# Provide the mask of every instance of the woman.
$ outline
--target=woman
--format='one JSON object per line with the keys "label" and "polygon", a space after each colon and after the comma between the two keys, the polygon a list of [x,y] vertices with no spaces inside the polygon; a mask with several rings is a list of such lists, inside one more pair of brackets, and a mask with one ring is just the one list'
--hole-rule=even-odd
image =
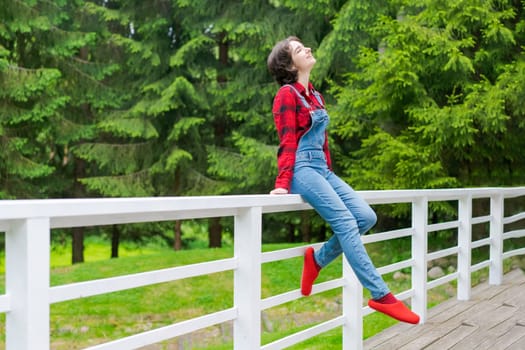
{"label": "woman", "polygon": [[332,228],[334,234],[317,252],[310,246],[305,252],[301,284],[301,293],[306,296],[310,295],[313,284],[321,269],[343,253],[362,285],[371,292],[372,298],[368,303],[370,307],[401,321],[415,324],[419,323],[419,316],[410,310],[392,294],[372,263],[359,237],[368,231],[376,222],[375,212],[352,188],[333,173],[331,163],[326,130],[329,120],[322,97],[314,88],[309,79],[311,70],[316,62],[310,48],[305,47],[297,37],[289,37],[275,45],[268,58],[268,68],[281,87],[275,97],[273,107],[274,118],[280,141],[278,153],[278,174],[272,194],[284,194],[291,193],[300,194]]}

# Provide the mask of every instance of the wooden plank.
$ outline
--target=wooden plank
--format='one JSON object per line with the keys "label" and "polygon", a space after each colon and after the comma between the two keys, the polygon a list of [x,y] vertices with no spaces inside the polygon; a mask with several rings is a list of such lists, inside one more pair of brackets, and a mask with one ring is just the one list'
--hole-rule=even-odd
{"label": "wooden plank", "polygon": [[477,302],[471,300],[471,301],[458,302],[454,300],[447,306],[449,307],[437,310],[430,309],[432,310],[429,313],[429,320],[433,323],[438,323],[451,322],[453,318],[454,318],[461,314],[470,312],[477,304]]}
{"label": "wooden plank", "polygon": [[510,347],[514,344],[520,341],[525,335],[525,327],[519,325],[512,321],[510,326],[506,324],[507,328],[505,332],[500,334],[496,336],[496,334],[492,337],[485,337],[483,342],[476,347],[477,350],[502,349],[506,349]]}
{"label": "wooden plank", "polygon": [[449,349],[461,342],[464,338],[474,333],[479,329],[477,326],[465,323],[463,323],[456,327],[450,332],[442,336],[427,347],[425,347],[425,350],[436,350]]}
{"label": "wooden plank", "polygon": [[452,299],[446,301],[429,310],[428,320],[425,324],[416,326],[400,323],[380,333],[364,342],[364,349],[393,350],[415,350],[473,349],[480,350],[487,349],[525,350],[525,293],[521,292],[525,289],[525,274],[518,269],[505,274],[501,285],[491,285],[484,283],[473,288],[471,301],[459,301]]}
{"label": "wooden plank", "polygon": [[508,285],[503,284],[499,285],[488,285],[488,288],[486,288],[482,291],[480,292],[476,291],[476,294],[477,295],[473,296],[472,300],[489,300],[493,298],[496,298],[497,296],[508,288]]}
{"label": "wooden plank", "polygon": [[517,308],[516,307],[504,304],[498,304],[491,302],[486,301],[482,301],[474,308],[475,312],[468,314],[462,314],[463,319],[463,323],[474,325],[485,329],[494,327],[494,326],[508,318],[511,317]]}
{"label": "wooden plank", "polygon": [[[512,345],[506,348],[506,350],[521,350],[525,349],[525,335],[523,332],[523,328],[521,331],[521,338],[513,343]],[[495,347],[494,349],[496,349]]]}
{"label": "wooden plank", "polygon": [[486,322],[478,322],[476,326],[477,327],[476,331],[462,339],[460,343],[463,348],[468,349],[478,349],[485,344],[490,344],[494,343],[494,340],[503,335],[511,328],[516,325],[516,320],[514,317],[517,307],[502,306],[495,311],[489,314],[489,317],[485,316]]}
{"label": "wooden plank", "polygon": [[414,338],[408,343],[398,348],[400,350],[404,350],[425,349],[430,346],[438,340],[444,338],[449,334],[454,331],[455,327],[448,325],[437,325],[433,327],[428,327],[427,331]]}

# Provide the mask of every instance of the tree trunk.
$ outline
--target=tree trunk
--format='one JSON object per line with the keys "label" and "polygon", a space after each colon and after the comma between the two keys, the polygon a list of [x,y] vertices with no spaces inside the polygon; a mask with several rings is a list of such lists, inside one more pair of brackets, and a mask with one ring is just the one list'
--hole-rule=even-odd
{"label": "tree trunk", "polygon": [[173,249],[176,251],[178,251],[182,249],[182,238],[181,225],[182,221],[180,220],[176,220],[174,226],[174,238]]}
{"label": "tree trunk", "polygon": [[320,227],[319,234],[319,241],[322,242],[323,242],[327,240],[327,226],[328,225],[324,224]]}
{"label": "tree trunk", "polygon": [[84,262],[84,228],[82,227],[76,227],[72,229],[72,264],[80,263]]}
{"label": "tree trunk", "polygon": [[117,225],[113,225],[112,228],[111,250],[111,258],[118,258],[119,254],[120,233],[120,231]]}
{"label": "tree trunk", "polygon": [[223,71],[228,65],[228,58],[229,44],[227,40],[226,39],[226,32],[224,31],[222,32],[221,32],[218,38],[219,52],[219,57],[218,57],[221,69],[218,73],[217,77],[217,81],[220,83],[224,83],[227,81],[227,77],[224,75]]}
{"label": "tree trunk", "polygon": [[[72,264],[84,262],[84,228],[80,227],[78,228],[73,228],[72,255]],[[86,164],[84,160],[80,159],[73,159],[74,163],[74,179],[73,190],[74,198],[83,198],[85,194],[83,186],[78,180],[85,177],[86,173]],[[87,60],[88,56],[88,48],[85,46],[79,49],[79,59]],[[82,107],[86,120],[91,116],[90,109],[88,104],[83,104]],[[66,165],[69,160],[69,156],[68,151],[64,153],[63,165]]]}
{"label": "tree trunk", "polygon": [[212,248],[218,248],[222,246],[222,226],[220,222],[220,218],[211,218],[207,220],[209,224],[208,230],[209,238],[209,247]]}
{"label": "tree trunk", "polygon": [[[226,69],[228,66],[228,55],[229,47],[228,43],[226,39],[226,32],[222,31],[219,35],[218,40],[219,62],[219,66],[217,70],[217,82],[221,85],[227,82],[227,77],[225,73]],[[216,145],[220,146],[224,145],[227,124],[224,119],[226,117],[222,116],[215,119],[213,123],[214,130],[214,134],[216,139]],[[220,116],[220,112],[216,115]]]}
{"label": "tree trunk", "polygon": [[[478,217],[488,215],[490,214],[490,199],[486,198],[476,199],[472,200],[472,217]],[[490,232],[490,223],[484,223],[482,224],[472,225],[472,239],[473,241],[488,237]]]}
{"label": "tree trunk", "polygon": [[302,211],[301,214],[301,227],[302,241],[305,242],[310,242],[311,240],[311,222],[310,217],[311,213],[308,211]]}
{"label": "tree trunk", "polygon": [[[73,228],[72,235],[72,264],[80,263],[84,262],[84,227],[77,227]],[[80,159],[75,159],[74,170],[74,180],[75,178],[73,189],[74,198],[82,198],[84,193],[83,188],[81,184],[77,179],[85,177],[85,162]],[[66,160],[67,154],[65,154],[64,162]]]}
{"label": "tree trunk", "polygon": [[290,243],[294,243],[295,241],[295,225],[293,223],[289,223],[288,226],[288,237],[287,241]]}

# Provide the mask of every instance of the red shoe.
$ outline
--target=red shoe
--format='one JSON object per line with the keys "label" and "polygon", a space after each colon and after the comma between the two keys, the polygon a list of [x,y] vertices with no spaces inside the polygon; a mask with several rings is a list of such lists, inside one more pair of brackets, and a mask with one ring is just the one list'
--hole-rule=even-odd
{"label": "red shoe", "polygon": [[312,247],[308,247],[305,252],[301,282],[301,292],[303,296],[307,296],[311,294],[313,283],[318,276],[319,272],[321,268],[316,264],[314,256],[314,250]]}
{"label": "red shoe", "polygon": [[405,306],[403,302],[399,300],[395,303],[391,304],[383,304],[376,301],[372,299],[368,300],[368,305],[372,308],[393,318],[400,321],[415,324],[419,324],[420,317]]}

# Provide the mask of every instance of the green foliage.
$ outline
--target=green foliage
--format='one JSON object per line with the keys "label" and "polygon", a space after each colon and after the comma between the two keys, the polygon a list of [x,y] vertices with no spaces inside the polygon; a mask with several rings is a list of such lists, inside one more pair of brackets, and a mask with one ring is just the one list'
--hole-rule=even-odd
{"label": "green foliage", "polygon": [[372,27],[380,14],[387,14],[393,11],[394,5],[387,1],[374,1],[358,0],[340,2],[340,7],[335,7],[330,15],[331,21],[331,29],[323,38],[320,44],[317,54],[317,62],[313,78],[317,86],[327,81],[332,82],[340,82],[347,73],[355,69],[355,64],[354,59],[357,55],[361,47],[366,47],[377,45],[376,40],[370,31],[371,25]]}
{"label": "green foliage", "polygon": [[[237,1],[187,0],[145,2],[133,0],[97,1],[57,1],[23,0],[5,3],[0,13],[0,126],[0,194],[1,198],[51,197],[192,195],[246,193],[267,193],[273,187],[277,139],[270,107],[278,87],[267,73],[266,58],[276,41],[295,34],[314,50],[317,62],[311,78],[326,99],[331,117],[330,141],[335,170],[356,189],[432,188],[466,186],[521,185],[525,180],[525,161],[522,156],[525,107],[525,63],[522,44],[525,38],[524,4],[505,0],[448,0],[316,1],[282,0],[241,2]],[[301,219],[291,216],[270,218],[296,225]]]}
{"label": "green foliage", "polygon": [[198,53],[209,51],[214,46],[215,42],[211,38],[207,36],[203,33],[198,36],[189,40],[188,42],[183,44],[170,58],[170,66],[177,67],[185,66],[185,65],[198,59]]}
{"label": "green foliage", "polygon": [[211,174],[235,182],[223,190],[235,193],[246,193],[246,191],[260,191],[260,193],[266,193],[273,184],[274,177],[275,159],[276,147],[262,144],[255,139],[244,137],[237,133],[233,133],[233,138],[236,146],[240,150],[240,154],[227,149],[213,148],[208,149],[209,170]]}
{"label": "green foliage", "polygon": [[0,71],[0,141],[2,148],[0,155],[0,182],[2,186],[2,197],[7,198],[15,197],[20,198],[45,197],[46,193],[39,188],[38,181],[54,173],[54,167],[48,163],[50,152],[49,138],[60,118],[60,114],[70,98],[58,92],[63,75],[56,67],[44,65],[52,48],[58,50],[64,43],[59,40],[64,37],[61,32],[53,30],[63,21],[63,12],[54,13],[55,6],[43,6],[39,9],[31,2],[18,1],[4,4],[2,12],[3,19],[0,28],[0,54],[1,60]]}
{"label": "green foliage", "polygon": [[149,196],[153,189],[149,181],[147,172],[138,172],[136,173],[130,173],[120,176],[92,177],[80,179],[78,180],[92,190],[97,192],[106,197],[112,197],[116,195],[124,197],[144,196]]}
{"label": "green foliage", "polygon": [[520,174],[525,164],[516,157],[518,136],[522,131],[522,124],[518,121],[522,107],[511,108],[516,105],[514,94],[506,89],[506,83],[521,91],[517,81],[523,82],[523,75],[513,75],[513,82],[509,81],[508,69],[517,70],[523,59],[515,37],[514,22],[521,9],[506,1],[429,1],[423,4],[405,0],[395,15],[378,14],[368,33],[379,44],[377,48],[363,45],[357,58],[355,70],[347,75],[347,80],[334,90],[338,97],[334,131],[354,149],[341,163],[345,172],[360,186],[367,184],[373,188],[432,188],[456,186],[519,184],[525,180]]}
{"label": "green foliage", "polygon": [[154,126],[147,120],[143,118],[132,118],[127,117],[119,118],[112,118],[110,117],[100,121],[97,125],[97,127],[101,132],[110,133],[117,137],[126,138],[124,137],[135,138],[150,139],[158,137],[158,133]]}
{"label": "green foliage", "polygon": [[[412,188],[430,188],[453,187],[455,183],[453,178],[447,177],[445,172],[435,155],[430,149],[426,149],[401,137],[394,137],[386,132],[380,130],[363,141],[362,150],[355,152],[356,157],[361,158],[362,167],[353,167],[348,180],[360,187],[368,186],[372,188],[385,189]],[[383,173],[375,172],[375,168],[383,169]]]}

